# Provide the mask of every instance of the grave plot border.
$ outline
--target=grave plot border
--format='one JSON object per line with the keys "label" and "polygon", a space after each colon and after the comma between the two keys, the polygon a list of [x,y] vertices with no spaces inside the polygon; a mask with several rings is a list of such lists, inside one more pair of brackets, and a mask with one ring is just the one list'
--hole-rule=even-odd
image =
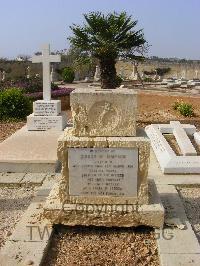
{"label": "grave plot border", "polygon": [[[170,124],[153,124],[145,128],[146,133],[148,137],[149,137],[151,141],[151,145],[158,161],[161,169],[164,174],[200,174],[200,156],[186,155],[181,156],[177,156],[163,135],[168,133],[173,135],[173,123],[175,122],[170,122]],[[186,124],[181,124],[179,123],[188,135],[191,136],[193,135],[196,142],[200,144],[200,136],[199,132],[196,132],[196,127],[192,125]]]}

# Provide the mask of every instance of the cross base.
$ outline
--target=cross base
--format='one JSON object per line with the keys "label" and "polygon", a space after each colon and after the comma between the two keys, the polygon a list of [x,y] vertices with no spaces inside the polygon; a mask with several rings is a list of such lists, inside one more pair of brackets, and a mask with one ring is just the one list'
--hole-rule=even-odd
{"label": "cross base", "polygon": [[44,100],[37,100],[39,101],[35,101],[33,104],[34,115],[37,116],[56,116],[60,114],[61,112],[61,101],[59,100],[52,100],[48,101]]}
{"label": "cross base", "polygon": [[62,130],[66,127],[67,123],[67,117],[65,112],[61,112],[61,114],[57,116],[35,116],[34,113],[28,116],[27,119],[27,127],[29,131],[44,131],[52,129],[58,130]]}

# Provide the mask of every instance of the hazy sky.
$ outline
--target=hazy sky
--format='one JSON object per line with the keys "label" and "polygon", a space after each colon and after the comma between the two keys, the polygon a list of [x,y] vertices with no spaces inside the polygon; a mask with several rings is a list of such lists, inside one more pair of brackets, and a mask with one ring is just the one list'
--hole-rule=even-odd
{"label": "hazy sky", "polygon": [[145,37],[151,46],[149,54],[162,57],[175,57],[196,59],[200,59],[200,0],[0,0],[0,57],[14,57],[20,54],[27,54],[31,55],[38,50],[43,43],[50,43],[53,50],[68,48],[68,43],[67,38],[70,34],[69,26],[73,23],[80,24],[83,20],[82,14],[87,12],[96,10],[104,12],[115,11],[126,11],[136,19],[138,20],[138,28],[143,28]]}

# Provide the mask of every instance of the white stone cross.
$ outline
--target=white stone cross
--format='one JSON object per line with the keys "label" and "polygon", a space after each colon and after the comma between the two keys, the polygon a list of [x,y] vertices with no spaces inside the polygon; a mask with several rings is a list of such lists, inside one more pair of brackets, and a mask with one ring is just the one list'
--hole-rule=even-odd
{"label": "white stone cross", "polygon": [[50,63],[53,62],[60,62],[61,60],[61,56],[59,55],[51,55],[50,52],[50,46],[49,44],[45,44],[42,48],[42,55],[32,57],[32,63],[42,63],[43,65],[43,100],[48,101],[52,100],[51,99],[51,86],[50,69]]}

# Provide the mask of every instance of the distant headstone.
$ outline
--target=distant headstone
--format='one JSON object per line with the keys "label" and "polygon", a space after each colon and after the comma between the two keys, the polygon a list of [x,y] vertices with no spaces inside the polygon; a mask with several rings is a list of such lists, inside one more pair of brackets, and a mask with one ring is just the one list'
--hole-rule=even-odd
{"label": "distant headstone", "polygon": [[96,82],[100,80],[100,68],[97,64],[94,77],[94,81],[96,81]]}
{"label": "distant headstone", "polygon": [[200,71],[196,70],[195,71],[195,78],[198,79],[198,72]]}
{"label": "distant headstone", "polygon": [[89,77],[85,77],[84,82],[89,82]]}
{"label": "distant headstone", "polygon": [[80,73],[77,71],[75,71],[75,81],[79,81],[80,79]]}
{"label": "distant headstone", "polygon": [[158,76],[159,77],[157,73],[157,70],[155,70],[155,74],[153,78],[155,81],[158,80]]}
{"label": "distant headstone", "polygon": [[186,79],[186,70],[183,70],[181,74],[181,78]]}
{"label": "distant headstone", "polygon": [[44,45],[42,49],[42,55],[37,56],[33,56],[32,61],[34,63],[43,63],[43,100],[39,100],[33,103],[33,107],[34,113],[27,117],[27,124],[28,130],[43,131],[48,130],[54,128],[59,130],[63,130],[66,126],[67,120],[66,113],[61,113],[61,100],[51,100],[51,90],[50,67],[50,62],[60,62],[61,60],[60,55],[50,55],[50,45]]}
{"label": "distant headstone", "polygon": [[3,78],[2,72],[0,69],[0,81],[2,81],[2,76]]}
{"label": "distant headstone", "polygon": [[26,76],[28,80],[30,77],[30,66],[28,66],[26,70]]}
{"label": "distant headstone", "polygon": [[2,81],[5,81],[6,77],[6,72],[4,70],[2,73]]}
{"label": "distant headstone", "polygon": [[53,82],[57,81],[57,75],[55,71],[54,67],[52,64],[51,71],[51,75],[50,73],[51,78],[51,82]]}
{"label": "distant headstone", "polygon": [[137,66],[139,64],[134,62],[133,67],[132,73],[131,74],[129,78],[131,80],[138,80]]}

